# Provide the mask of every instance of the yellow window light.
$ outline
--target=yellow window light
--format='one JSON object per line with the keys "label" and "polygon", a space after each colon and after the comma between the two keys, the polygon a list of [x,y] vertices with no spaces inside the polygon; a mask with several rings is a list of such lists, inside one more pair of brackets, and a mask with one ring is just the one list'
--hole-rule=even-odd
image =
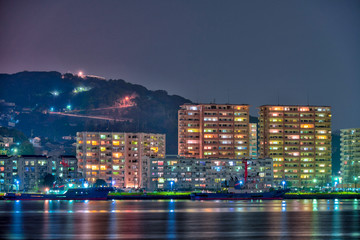
{"label": "yellow window light", "polygon": [[159,147],[151,147],[150,150],[155,152],[156,153],[157,153],[159,149],[157,148]]}

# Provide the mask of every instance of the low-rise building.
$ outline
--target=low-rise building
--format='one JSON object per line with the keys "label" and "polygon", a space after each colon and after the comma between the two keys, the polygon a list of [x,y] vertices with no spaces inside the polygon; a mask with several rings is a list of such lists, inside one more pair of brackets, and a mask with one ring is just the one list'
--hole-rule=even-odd
{"label": "low-rise building", "polygon": [[199,159],[179,158],[175,156],[163,159],[153,158],[143,158],[142,163],[142,187],[149,191],[160,190],[220,190],[225,181],[229,181],[231,178],[245,181],[245,164],[247,164],[247,182],[255,183],[258,188],[265,188],[273,186],[273,163],[272,159],[249,159],[245,160],[237,159]]}
{"label": "low-rise building", "polygon": [[77,170],[77,160],[75,156],[64,155],[57,157],[49,157],[41,155],[25,155],[21,156],[0,156],[0,191],[21,190],[19,191],[25,190],[26,191],[39,189],[42,185],[44,178],[47,174],[52,174],[56,178],[61,178],[62,180],[75,179],[79,178]]}

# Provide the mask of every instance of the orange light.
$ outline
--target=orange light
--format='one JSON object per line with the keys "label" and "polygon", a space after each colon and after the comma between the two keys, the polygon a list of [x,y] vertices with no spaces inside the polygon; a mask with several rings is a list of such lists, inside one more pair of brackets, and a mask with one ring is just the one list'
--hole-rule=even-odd
{"label": "orange light", "polygon": [[122,155],[122,153],[113,153],[113,157],[116,158],[120,158]]}
{"label": "orange light", "polygon": [[307,107],[302,107],[301,106],[300,111],[309,111],[309,108]]}
{"label": "orange light", "polygon": [[314,124],[301,124],[300,127],[303,128],[314,128]]}

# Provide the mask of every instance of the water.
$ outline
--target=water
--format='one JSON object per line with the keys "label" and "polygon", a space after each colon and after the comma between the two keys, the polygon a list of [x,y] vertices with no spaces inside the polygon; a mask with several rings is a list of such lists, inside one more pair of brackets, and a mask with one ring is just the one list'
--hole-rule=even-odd
{"label": "water", "polygon": [[136,201],[131,201],[0,201],[0,239],[122,239],[169,239],[173,238],[192,239],[223,239],[227,238],[262,239],[351,239],[360,239],[360,229],[359,200],[322,200],[230,201],[210,201],[170,200]]}

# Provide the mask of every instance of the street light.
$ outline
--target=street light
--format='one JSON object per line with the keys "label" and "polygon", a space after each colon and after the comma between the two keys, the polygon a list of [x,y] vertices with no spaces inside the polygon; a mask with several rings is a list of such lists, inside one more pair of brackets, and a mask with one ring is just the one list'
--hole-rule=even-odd
{"label": "street light", "polygon": [[285,189],[285,186],[286,182],[284,181],[282,181],[283,189]]}
{"label": "street light", "polygon": [[171,187],[171,192],[173,187],[174,182],[172,180],[170,183]]}
{"label": "street light", "polygon": [[19,191],[19,180],[14,181],[16,182],[17,187],[17,191]]}
{"label": "street light", "polygon": [[357,187],[357,177],[354,177],[355,183],[355,190]]}

